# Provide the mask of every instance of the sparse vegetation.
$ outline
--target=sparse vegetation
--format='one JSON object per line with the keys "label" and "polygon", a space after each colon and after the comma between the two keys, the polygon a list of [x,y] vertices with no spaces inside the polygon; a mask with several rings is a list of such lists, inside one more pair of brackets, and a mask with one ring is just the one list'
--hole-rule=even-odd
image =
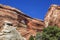
{"label": "sparse vegetation", "polygon": [[42,40],[59,40],[60,36],[59,33],[60,35],[60,28],[59,28],[56,26],[49,26],[46,28],[44,28],[42,35]]}
{"label": "sparse vegetation", "polygon": [[56,26],[49,26],[46,28],[44,28],[42,33],[37,33],[36,38],[35,36],[35,40],[60,40],[60,28],[59,28]]}
{"label": "sparse vegetation", "polygon": [[42,40],[42,35],[39,31],[36,35],[35,40]]}
{"label": "sparse vegetation", "polygon": [[34,37],[31,35],[29,39],[30,40],[34,40]]}

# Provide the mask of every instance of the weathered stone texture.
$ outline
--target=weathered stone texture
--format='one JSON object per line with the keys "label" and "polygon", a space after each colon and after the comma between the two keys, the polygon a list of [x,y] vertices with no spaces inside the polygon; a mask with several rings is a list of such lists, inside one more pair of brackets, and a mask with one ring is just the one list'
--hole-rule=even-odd
{"label": "weathered stone texture", "polygon": [[8,6],[0,4],[0,32],[3,28],[1,27],[4,25],[4,21],[9,21],[13,23],[11,24],[15,27],[17,27],[17,29],[21,34],[23,36],[28,40],[31,35],[35,36],[36,34],[36,32],[40,31],[39,32],[43,30],[44,26],[44,22],[41,20],[35,19],[24,14],[22,14],[24,13],[15,8]]}
{"label": "weathered stone texture", "polygon": [[26,38],[26,40],[29,40],[29,38],[31,35],[35,36],[37,32],[42,32],[43,28],[50,26],[48,25],[54,26],[55,25],[59,27],[60,27],[60,13],[59,15],[60,11],[60,6],[56,5],[51,5],[51,6],[48,11],[44,19],[44,21],[30,17],[24,14],[22,14],[24,13],[19,10],[15,8],[8,6],[4,5],[0,5],[0,32],[3,28],[1,27],[4,25],[4,21],[9,21],[13,23],[11,24],[15,27],[17,27],[18,32],[20,32],[22,36]]}
{"label": "weathered stone texture", "polygon": [[51,5],[51,6],[48,11],[46,16],[45,17],[45,21],[44,19],[45,25],[45,27],[50,26],[48,25],[55,26],[53,25],[60,27],[60,6],[56,5]]}

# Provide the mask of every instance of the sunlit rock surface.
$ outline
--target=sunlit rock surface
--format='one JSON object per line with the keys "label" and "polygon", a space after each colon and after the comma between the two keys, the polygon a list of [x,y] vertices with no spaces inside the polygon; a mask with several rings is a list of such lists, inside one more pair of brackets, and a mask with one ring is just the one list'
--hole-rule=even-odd
{"label": "sunlit rock surface", "polygon": [[16,27],[13,27],[11,23],[12,22],[6,21],[5,22],[3,26],[3,28],[0,33],[0,40],[27,40],[25,38],[21,36],[21,35],[16,29]]}
{"label": "sunlit rock surface", "polygon": [[[12,23],[12,26],[17,28],[17,30],[21,35],[23,37],[27,40],[29,40],[29,38],[32,34],[35,38],[36,33],[38,32],[42,32],[43,28],[50,26],[48,25],[55,26],[53,25],[60,27],[60,13],[59,15],[60,11],[60,6],[56,5],[51,5],[51,6],[48,11],[44,19],[44,20],[43,22],[40,18],[40,20],[35,18],[33,18],[29,16],[28,16],[19,10],[13,7],[12,7],[5,5],[0,4],[0,31],[2,31],[4,24],[5,21],[8,21]],[[1,32],[1,34],[2,34],[2,33]]]}
{"label": "sunlit rock surface", "polygon": [[45,27],[50,26],[48,25],[55,26],[53,25],[60,27],[60,6],[56,5],[51,5],[51,6],[48,11],[46,16],[45,17],[44,21],[45,23]]}
{"label": "sunlit rock surface", "polygon": [[28,40],[31,35],[35,36],[36,34],[36,32],[41,32],[43,30],[44,26],[44,21],[36,19],[35,19],[24,14],[24,13],[17,9],[9,6],[0,4],[0,31],[2,31],[4,23],[4,21],[7,21],[12,22],[13,27],[17,27],[17,31],[21,33],[22,36],[26,38],[26,40]]}

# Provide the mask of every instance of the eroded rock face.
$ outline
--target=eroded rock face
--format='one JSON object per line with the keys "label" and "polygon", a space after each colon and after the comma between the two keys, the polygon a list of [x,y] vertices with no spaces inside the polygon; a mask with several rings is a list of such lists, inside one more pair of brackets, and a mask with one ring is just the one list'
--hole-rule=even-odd
{"label": "eroded rock face", "polygon": [[16,28],[12,26],[11,22],[7,21],[4,22],[6,23],[4,23],[2,31],[0,33],[0,40],[26,40],[26,39],[22,37],[20,33],[16,30]]}
{"label": "eroded rock face", "polygon": [[44,21],[45,23],[45,27],[50,26],[48,25],[55,26],[53,25],[60,27],[60,6],[56,5],[51,5],[51,6],[48,11]]}
{"label": "eroded rock face", "polygon": [[60,6],[56,5],[51,5],[51,6],[48,11],[45,17],[44,21],[33,18],[28,16],[24,14],[22,14],[24,13],[19,10],[15,8],[9,6],[3,5],[0,4],[0,31],[3,29],[4,21],[9,21],[13,23],[11,24],[15,27],[17,27],[17,31],[19,31],[20,32],[22,36],[26,38],[26,40],[29,40],[29,38],[31,35],[35,36],[37,32],[42,32],[43,28],[50,26],[48,25],[55,26],[53,25],[60,27],[60,13],[59,15],[60,11]]}
{"label": "eroded rock face", "polygon": [[[21,27],[18,29],[21,33],[23,36],[27,38],[27,40],[29,40],[29,38],[31,35],[35,36],[37,32],[42,32],[43,28],[44,28],[44,24],[43,21],[41,21],[36,19],[32,19],[28,21],[30,22],[27,23],[27,27],[26,28],[22,27]],[[23,30],[24,30],[24,31],[23,32]]]}
{"label": "eroded rock face", "polygon": [[44,24],[43,21],[38,20],[36,19],[32,19],[32,21],[31,19],[27,25],[28,26],[27,29],[28,33],[27,31],[26,34],[28,36],[24,36],[27,37],[29,40],[30,35],[31,35],[35,36],[37,32],[42,32],[43,28],[44,28]]}
{"label": "eroded rock face", "polygon": [[48,11],[45,17],[44,21],[36,19],[35,19],[24,14],[22,14],[24,13],[19,10],[15,8],[9,6],[3,5],[0,4],[0,31],[4,28],[2,26],[4,25],[4,21],[9,21],[13,23],[11,24],[15,27],[17,27],[17,31],[19,31],[20,32],[22,36],[26,38],[26,40],[29,40],[29,38],[31,35],[35,36],[37,32],[42,32],[43,28],[50,26],[48,25],[55,26],[53,25],[60,27],[60,13],[59,15],[60,11],[60,6],[56,5],[51,5],[51,6]]}
{"label": "eroded rock face", "polygon": [[9,6],[3,5],[0,4],[0,32],[3,28],[1,27],[4,25],[4,21],[9,21],[13,23],[11,24],[15,27],[17,27],[17,29],[21,34],[22,36],[26,38],[26,40],[29,40],[29,38],[31,35],[35,36],[37,34],[35,33],[39,31],[40,32],[43,30],[44,26],[44,21],[32,18],[24,14],[22,14],[24,13],[19,10],[15,8]]}

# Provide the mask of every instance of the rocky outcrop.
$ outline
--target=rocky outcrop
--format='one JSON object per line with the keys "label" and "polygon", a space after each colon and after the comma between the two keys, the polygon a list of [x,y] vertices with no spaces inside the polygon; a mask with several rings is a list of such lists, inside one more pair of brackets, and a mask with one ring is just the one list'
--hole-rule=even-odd
{"label": "rocky outcrop", "polygon": [[21,35],[16,29],[16,27],[13,27],[11,23],[12,22],[6,21],[4,22],[6,23],[4,23],[2,31],[0,33],[0,40],[27,40],[25,38],[21,36]]}
{"label": "rocky outcrop", "polygon": [[22,36],[26,38],[26,40],[29,40],[29,38],[32,34],[35,38],[36,33],[38,32],[42,32],[43,28],[50,26],[48,25],[54,26],[55,25],[59,27],[60,27],[60,13],[59,15],[60,11],[60,6],[56,5],[51,5],[51,6],[48,11],[44,19],[44,21],[37,19],[31,17],[24,14],[24,13],[17,9],[12,7],[0,4],[0,31],[3,29],[4,21],[10,21],[12,24],[12,26],[17,27],[17,31],[21,33]]}
{"label": "rocky outcrop", "polygon": [[60,6],[56,5],[51,5],[51,6],[48,11],[46,16],[45,17],[45,21],[44,19],[45,25],[45,27],[50,26],[48,25],[55,26],[53,25],[60,27]]}
{"label": "rocky outcrop", "polygon": [[41,20],[35,19],[24,14],[22,14],[24,13],[19,10],[15,8],[5,5],[0,4],[0,31],[3,29],[4,21],[10,21],[14,27],[17,27],[17,29],[21,34],[21,35],[27,39],[28,40],[31,35],[35,36],[36,35],[36,31],[37,33],[39,30],[39,32],[43,30],[44,26],[44,22]]}

